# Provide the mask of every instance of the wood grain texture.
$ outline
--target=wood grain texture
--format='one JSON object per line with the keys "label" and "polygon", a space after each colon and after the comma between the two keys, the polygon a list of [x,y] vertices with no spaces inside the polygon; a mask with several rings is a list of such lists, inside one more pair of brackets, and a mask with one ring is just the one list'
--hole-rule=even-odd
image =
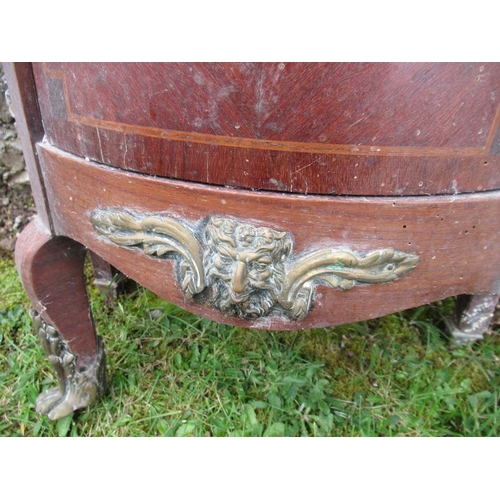
{"label": "wood grain texture", "polygon": [[31,63],[3,63],[16,122],[16,127],[22,144],[24,157],[31,185],[33,197],[37,208],[38,214],[48,228],[52,228],[52,222],[49,215],[48,202],[46,198],[45,189],[35,146],[37,142],[42,141],[44,134],[44,130],[40,113]]}
{"label": "wood grain texture", "polygon": [[500,63],[395,64],[321,63],[121,64],[34,64],[38,92],[48,140],[59,148],[102,163],[149,174],[218,185],[286,192],[355,195],[409,195],[472,192],[500,188],[500,157],[496,152],[498,148]]}
{"label": "wood grain texture", "polygon": [[[87,246],[118,269],[161,296],[189,310],[220,322],[267,329],[295,329],[324,326],[369,319],[458,294],[479,292],[498,293],[500,286],[500,192],[473,195],[397,198],[373,198],[309,196],[261,193],[205,186],[146,176],[102,166],[60,151],[48,145],[40,145],[39,151],[47,181],[56,231]],[[410,251],[420,256],[420,263],[411,274],[395,282],[381,285],[358,286],[348,291],[338,291],[318,286],[313,309],[301,323],[278,315],[249,321],[230,318],[185,297],[175,279],[172,261],[148,257],[138,250],[118,247],[98,235],[90,221],[91,211],[104,208],[126,210],[141,214],[163,214],[196,224],[212,214],[248,220],[252,223],[292,233],[294,241],[294,255],[325,248],[342,248],[360,252],[388,248]]]}
{"label": "wood grain texture", "polygon": [[97,354],[97,341],[86,292],[83,270],[86,250],[82,245],[66,237],[52,236],[38,215],[22,232],[16,244],[15,258],[18,271],[25,289],[34,307],[46,322],[53,326],[67,343],[72,353],[78,357],[77,366],[82,369],[91,364]]}

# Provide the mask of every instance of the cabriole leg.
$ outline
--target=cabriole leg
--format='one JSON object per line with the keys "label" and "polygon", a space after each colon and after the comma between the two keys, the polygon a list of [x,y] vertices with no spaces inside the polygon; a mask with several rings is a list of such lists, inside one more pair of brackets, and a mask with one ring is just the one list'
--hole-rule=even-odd
{"label": "cabriole leg", "polygon": [[35,332],[39,335],[43,347],[57,375],[58,387],[44,392],[37,398],[37,411],[51,419],[57,419],[67,415],[77,409],[86,407],[101,396],[105,390],[105,357],[101,340],[96,335],[86,292],[83,270],[86,251],[82,245],[68,238],[51,235],[39,219],[35,218],[24,230],[20,236],[16,245],[16,264],[24,287],[37,312],[33,312]]}

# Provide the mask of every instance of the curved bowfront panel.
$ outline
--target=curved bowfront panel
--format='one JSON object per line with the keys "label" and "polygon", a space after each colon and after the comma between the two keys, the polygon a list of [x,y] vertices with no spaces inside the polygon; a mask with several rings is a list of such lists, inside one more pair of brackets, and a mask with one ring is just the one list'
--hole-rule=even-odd
{"label": "curved bowfront panel", "polygon": [[500,65],[496,63],[312,63],[34,63],[34,70],[47,141],[61,149],[97,162],[142,173],[214,185],[292,193],[385,196],[468,193],[500,188],[500,96],[499,91]]}
{"label": "curved bowfront panel", "polygon": [[152,177],[100,165],[63,152],[49,145],[42,145],[38,148],[45,175],[56,232],[84,244],[119,269],[157,294],[187,309],[217,321],[250,327],[270,329],[296,329],[331,325],[368,319],[458,294],[483,292],[498,293],[500,261],[500,192],[472,195],[397,198],[306,196],[229,189]]}

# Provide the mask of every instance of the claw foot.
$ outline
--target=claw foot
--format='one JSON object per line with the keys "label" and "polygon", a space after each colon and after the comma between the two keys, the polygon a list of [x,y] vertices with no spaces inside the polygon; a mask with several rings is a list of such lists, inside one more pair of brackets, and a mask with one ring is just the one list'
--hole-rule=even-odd
{"label": "claw foot", "polygon": [[49,389],[38,396],[36,406],[36,411],[52,420],[61,418],[78,409],[86,407],[101,397],[105,391],[105,367],[106,361],[101,339],[98,336],[98,354],[90,365],[83,369],[77,367],[76,358],[70,351],[66,342],[52,326],[44,322],[38,314],[34,312],[33,317],[35,331],[38,335],[42,345],[53,367],[58,379],[58,387]]}
{"label": "claw foot", "polygon": [[463,295],[458,298],[455,314],[455,317],[446,319],[447,328],[455,343],[459,345],[464,345],[482,339],[490,324],[499,299],[498,295],[483,293],[476,294],[467,296]]}

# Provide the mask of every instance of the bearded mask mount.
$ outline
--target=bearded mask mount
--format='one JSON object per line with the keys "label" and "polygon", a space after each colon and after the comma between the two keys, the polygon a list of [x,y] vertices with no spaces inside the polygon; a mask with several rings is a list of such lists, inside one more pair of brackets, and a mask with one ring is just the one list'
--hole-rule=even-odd
{"label": "bearded mask mount", "polygon": [[292,240],[288,234],[263,227],[257,227],[243,223],[239,223],[232,219],[215,217],[210,219],[206,227],[206,243],[203,254],[206,273],[206,285],[212,289],[211,303],[223,312],[243,318],[256,318],[267,315],[278,301],[285,283],[285,263],[292,251]]}
{"label": "bearded mask mount", "polygon": [[292,256],[293,241],[290,233],[259,226],[238,219],[212,216],[195,226],[175,218],[156,215],[142,215],[116,210],[97,210],[91,214],[91,221],[99,234],[116,245],[137,248],[153,258],[176,258],[179,284],[188,298],[206,303],[227,315],[247,319],[254,319],[273,314],[287,314],[298,320],[302,320],[311,308],[316,285],[321,284],[346,291],[357,284],[384,283],[393,281],[413,270],[418,263],[418,255],[393,249],[385,249],[362,253],[340,249],[325,249]]}

